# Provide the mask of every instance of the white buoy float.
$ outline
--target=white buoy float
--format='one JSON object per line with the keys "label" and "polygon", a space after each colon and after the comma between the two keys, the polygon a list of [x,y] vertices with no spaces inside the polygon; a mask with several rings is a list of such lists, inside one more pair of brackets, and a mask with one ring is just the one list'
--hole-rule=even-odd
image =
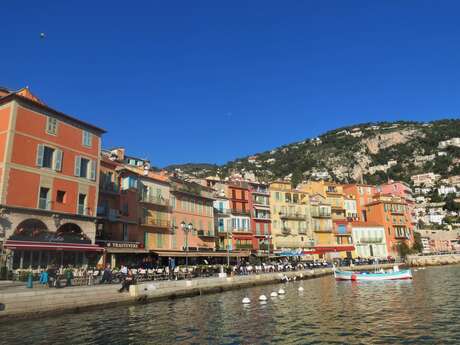
{"label": "white buoy float", "polygon": [[301,285],[298,289],[298,291],[301,291],[299,292],[304,291],[304,289]]}
{"label": "white buoy float", "polygon": [[260,295],[259,297],[259,301],[266,301],[267,299],[268,298],[264,295]]}
{"label": "white buoy float", "polygon": [[248,297],[244,297],[246,298],[243,298],[242,303],[245,304],[249,304],[250,303],[250,299]]}
{"label": "white buoy float", "polygon": [[278,290],[278,294],[280,295],[285,294],[285,290],[281,288]]}
{"label": "white buoy float", "polygon": [[278,295],[279,294],[275,291],[273,292],[271,292],[270,296],[273,297],[277,297]]}

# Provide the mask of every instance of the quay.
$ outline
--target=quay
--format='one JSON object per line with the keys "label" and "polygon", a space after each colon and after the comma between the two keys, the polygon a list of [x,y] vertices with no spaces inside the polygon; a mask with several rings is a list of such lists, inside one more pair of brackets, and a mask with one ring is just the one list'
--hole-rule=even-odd
{"label": "quay", "polygon": [[[199,278],[191,280],[155,281],[145,282],[130,286],[130,293],[120,293],[116,290],[121,286],[116,284],[88,286],[70,287],[60,289],[36,288],[29,289],[24,286],[13,286],[9,287],[4,284],[0,287],[0,322],[6,322],[18,319],[30,319],[45,316],[55,316],[63,313],[78,312],[116,306],[136,304],[183,297],[200,295],[275,283],[281,283],[281,276],[285,275],[291,279],[311,279],[333,274],[332,268],[318,268],[318,269],[256,274],[227,277],[221,277]],[[394,264],[382,264],[377,266],[373,265],[356,266],[352,269],[363,270],[369,270],[377,268],[392,268]],[[346,270],[351,268],[341,268]]]}
{"label": "quay", "polygon": [[406,262],[409,266],[413,267],[426,266],[432,266],[445,265],[460,264],[460,254],[444,254],[442,255],[412,255],[406,257]]}

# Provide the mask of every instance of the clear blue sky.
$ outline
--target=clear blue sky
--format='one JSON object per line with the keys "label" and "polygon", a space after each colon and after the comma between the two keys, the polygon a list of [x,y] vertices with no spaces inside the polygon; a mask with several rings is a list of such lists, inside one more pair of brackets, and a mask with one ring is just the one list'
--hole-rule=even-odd
{"label": "clear blue sky", "polygon": [[[460,3],[456,1],[206,1],[3,1],[0,9],[2,37],[0,60],[0,85],[17,88],[27,85],[50,106],[105,128],[104,147],[125,146],[130,153],[151,159],[153,165],[162,166],[173,163],[194,162],[224,163],[229,160],[313,136],[337,127],[362,122],[386,120],[431,120],[448,117],[458,117],[460,104]],[[46,33],[46,39],[40,39],[40,32]]]}

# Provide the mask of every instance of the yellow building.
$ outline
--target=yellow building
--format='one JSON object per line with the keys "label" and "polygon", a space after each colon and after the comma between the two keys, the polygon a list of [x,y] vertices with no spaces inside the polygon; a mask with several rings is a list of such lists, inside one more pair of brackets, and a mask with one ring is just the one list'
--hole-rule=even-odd
{"label": "yellow building", "polygon": [[325,198],[331,207],[331,216],[333,220],[345,220],[346,218],[345,201],[344,203],[345,197],[342,186],[338,184],[332,182],[322,181],[309,181],[299,186],[299,189],[306,192],[311,195],[319,194]]}
{"label": "yellow building", "polygon": [[274,250],[275,253],[290,251],[297,251],[314,246],[314,240],[310,220],[309,198],[307,193],[292,189],[290,182],[279,181],[271,183],[269,187],[270,193],[270,206],[272,221],[272,231]]}

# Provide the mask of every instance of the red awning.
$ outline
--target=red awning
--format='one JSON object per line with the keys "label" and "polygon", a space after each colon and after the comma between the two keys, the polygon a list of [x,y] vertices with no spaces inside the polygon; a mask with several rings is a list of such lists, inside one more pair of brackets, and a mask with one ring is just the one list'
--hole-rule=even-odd
{"label": "red awning", "polygon": [[100,252],[105,249],[97,245],[91,244],[67,243],[40,242],[30,241],[23,241],[7,240],[4,246],[9,249],[14,250],[45,250],[68,251],[85,251]]}
{"label": "red awning", "polygon": [[317,246],[313,249],[309,251],[304,251],[304,254],[321,254],[329,252],[337,252],[350,251],[354,251],[356,247],[352,246]]}

